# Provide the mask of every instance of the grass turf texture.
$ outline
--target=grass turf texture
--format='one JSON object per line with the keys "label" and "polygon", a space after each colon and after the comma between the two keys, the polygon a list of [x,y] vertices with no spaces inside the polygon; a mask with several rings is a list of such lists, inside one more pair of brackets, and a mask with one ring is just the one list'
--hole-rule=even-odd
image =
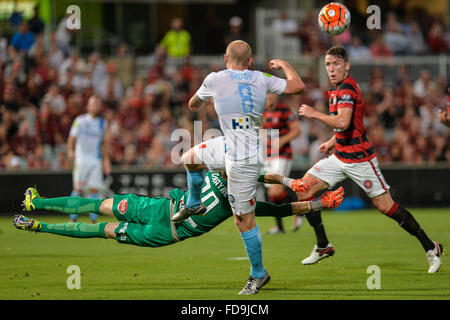
{"label": "grass turf texture", "polygon": [[[323,212],[322,216],[330,240],[337,250],[335,255],[311,266],[301,266],[301,260],[309,255],[315,241],[313,230],[306,220],[300,230],[282,235],[267,235],[263,234],[273,225],[273,218],[257,218],[263,237],[263,256],[265,265],[272,277],[271,282],[255,296],[240,296],[236,294],[245,284],[249,271],[249,260],[232,259],[246,256],[241,238],[231,218],[208,234],[170,246],[159,248],[145,248],[120,244],[113,240],[95,239],[77,239],[17,230],[12,226],[12,217],[0,217],[0,299],[134,299],[241,300],[368,299],[450,299],[449,254],[444,256],[440,271],[435,274],[427,274],[428,264],[423,250],[418,241],[403,230],[393,221],[373,210],[350,212]],[[450,209],[413,209],[413,214],[431,238],[442,242],[445,247],[450,248]],[[381,290],[369,290],[366,285],[369,275],[366,271],[369,265],[378,265],[381,270]],[[66,285],[67,278],[71,275],[65,272],[70,265],[78,265],[81,270],[81,289],[69,290]],[[68,216],[45,216],[40,220],[51,223],[67,222]],[[292,225],[292,217],[283,219],[287,231]],[[88,222],[88,216],[81,216],[79,221]],[[35,213],[28,216],[40,219]],[[99,221],[113,221],[102,217]]]}

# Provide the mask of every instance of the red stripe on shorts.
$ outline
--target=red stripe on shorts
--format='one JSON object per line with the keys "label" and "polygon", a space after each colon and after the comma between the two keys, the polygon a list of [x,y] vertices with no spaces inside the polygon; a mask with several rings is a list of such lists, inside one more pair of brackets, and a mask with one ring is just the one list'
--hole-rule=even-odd
{"label": "red stripe on shorts", "polygon": [[385,190],[387,190],[383,182],[378,174],[374,165],[372,162],[372,161],[369,160],[369,162],[373,170],[381,184],[382,188]]}

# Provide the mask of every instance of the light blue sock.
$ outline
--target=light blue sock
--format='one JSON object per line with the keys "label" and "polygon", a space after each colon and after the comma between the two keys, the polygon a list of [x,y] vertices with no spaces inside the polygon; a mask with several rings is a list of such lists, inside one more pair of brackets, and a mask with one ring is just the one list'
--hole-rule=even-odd
{"label": "light blue sock", "polygon": [[187,170],[187,180],[189,192],[188,200],[186,202],[186,207],[189,208],[195,208],[202,204],[201,199],[202,189],[204,181],[205,170],[203,170],[195,172],[191,172]]}
{"label": "light blue sock", "polygon": [[[98,215],[94,213],[90,213],[90,218],[93,223],[95,223],[97,220]],[[89,198],[94,199],[100,199],[100,196],[97,194],[90,194]]]}
{"label": "light blue sock", "polygon": [[241,232],[241,237],[244,243],[245,248],[250,261],[251,266],[251,270],[250,275],[254,278],[263,278],[267,274],[263,264],[262,255],[262,243],[261,234],[259,229],[256,224],[256,227],[250,230],[245,232]]}
{"label": "light blue sock", "polygon": [[[73,190],[71,194],[72,197],[81,197],[80,193],[74,190]],[[76,221],[78,217],[78,214],[70,214],[69,216],[71,220]]]}

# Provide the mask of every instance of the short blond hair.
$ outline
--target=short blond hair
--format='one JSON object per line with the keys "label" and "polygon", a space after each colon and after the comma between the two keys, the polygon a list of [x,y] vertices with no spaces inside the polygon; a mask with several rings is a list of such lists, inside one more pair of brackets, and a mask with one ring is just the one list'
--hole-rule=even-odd
{"label": "short blond hair", "polygon": [[249,44],[244,41],[240,40],[237,40],[232,42],[227,46],[226,51],[226,55],[229,60],[230,61],[244,66],[248,66],[251,58],[252,56],[252,50]]}

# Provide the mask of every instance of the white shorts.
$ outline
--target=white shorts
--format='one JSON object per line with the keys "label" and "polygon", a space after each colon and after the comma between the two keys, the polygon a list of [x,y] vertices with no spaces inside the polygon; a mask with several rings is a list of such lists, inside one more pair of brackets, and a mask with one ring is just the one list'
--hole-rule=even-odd
{"label": "white shorts", "polygon": [[319,161],[306,173],[308,173],[324,181],[332,188],[338,183],[348,178],[349,178],[358,184],[366,193],[368,197],[373,198],[386,192],[390,187],[386,182],[379,168],[378,162],[376,158],[360,163],[347,163],[340,161],[334,154],[326,158]]}
{"label": "white shorts", "polygon": [[205,164],[210,171],[220,171],[225,169],[225,151],[226,145],[224,136],[219,136],[205,141],[201,143],[194,146],[194,152],[197,157]]}
{"label": "white shorts", "polygon": [[[292,160],[290,159],[279,157],[275,157],[271,158],[267,158],[264,163],[263,170],[266,171],[282,175],[286,177],[289,177],[292,165]],[[271,184],[264,184],[266,188],[268,188],[273,185]]]}
{"label": "white shorts", "polygon": [[226,145],[224,136],[220,136],[205,141],[195,146],[194,151],[196,155],[210,171],[218,171],[225,170],[227,175],[228,192],[230,205],[234,213],[238,215],[248,213],[254,210],[256,206],[256,195],[257,181],[261,173],[262,165],[261,161],[253,161],[252,164],[246,164],[245,161],[239,162],[226,158]]}
{"label": "white shorts", "polygon": [[262,164],[241,164],[235,161],[227,159],[226,157],[225,162],[227,176],[228,194],[230,206],[236,215],[246,214],[254,210],[256,206],[256,197],[257,181],[260,175],[262,167]]}
{"label": "white shorts", "polygon": [[74,188],[79,189],[89,188],[96,189],[103,189],[103,175],[102,164],[101,160],[85,160],[83,161],[76,161],[74,165],[73,172],[73,184]]}

